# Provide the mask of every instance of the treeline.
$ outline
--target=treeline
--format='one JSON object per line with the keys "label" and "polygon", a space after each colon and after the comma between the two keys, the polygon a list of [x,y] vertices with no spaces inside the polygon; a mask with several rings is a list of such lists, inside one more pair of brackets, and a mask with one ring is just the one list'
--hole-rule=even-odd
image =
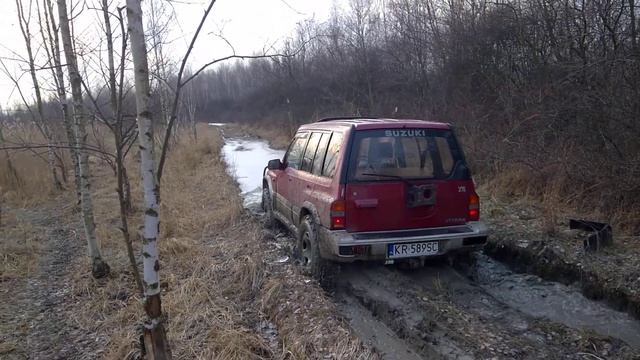
{"label": "treeline", "polygon": [[[635,0],[513,0],[493,2],[478,0],[351,0],[345,9],[335,9],[327,23],[309,22],[300,25],[295,35],[280,51],[289,57],[277,57],[222,67],[207,73],[195,83],[199,118],[220,120],[287,124],[291,126],[327,115],[362,115],[425,118],[454,123],[464,140],[467,154],[480,178],[491,180],[502,179],[500,187],[510,192],[550,196],[558,201],[585,205],[610,216],[618,216],[613,212],[635,208],[640,191],[640,121],[640,68]],[[627,224],[637,222],[628,218],[615,220]]]}

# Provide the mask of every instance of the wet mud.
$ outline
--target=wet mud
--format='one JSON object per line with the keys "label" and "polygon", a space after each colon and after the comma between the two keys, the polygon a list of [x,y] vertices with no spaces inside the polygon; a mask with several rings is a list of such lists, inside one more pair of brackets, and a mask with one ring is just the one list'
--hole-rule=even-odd
{"label": "wet mud", "polygon": [[511,241],[491,241],[485,247],[485,253],[493,258],[506,264],[516,272],[535,274],[546,280],[557,282],[578,287],[584,295],[590,299],[605,302],[608,306],[621,311],[627,312],[635,318],[640,321],[640,297],[631,293],[628,289],[610,284],[595,273],[583,269],[580,265],[567,262],[558,254],[547,246],[544,241],[532,242],[525,246],[519,246]]}

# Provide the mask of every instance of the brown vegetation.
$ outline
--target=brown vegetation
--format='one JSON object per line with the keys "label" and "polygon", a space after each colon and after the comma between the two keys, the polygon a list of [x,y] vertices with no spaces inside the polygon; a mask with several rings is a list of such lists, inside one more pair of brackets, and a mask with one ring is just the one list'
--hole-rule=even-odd
{"label": "brown vegetation", "polygon": [[[0,151],[0,282],[7,281],[17,278],[23,278],[32,273],[44,240],[44,231],[43,227],[33,225],[27,220],[29,213],[21,211],[28,207],[34,207],[52,199],[58,193],[53,187],[47,166],[46,149],[25,149],[20,151]],[[27,125],[3,129],[3,138],[7,140],[15,140],[33,142],[43,141],[42,135],[32,126]]]}
{"label": "brown vegetation", "polygon": [[16,278],[24,278],[31,274],[35,266],[36,261],[43,242],[43,234],[41,230],[18,218],[16,213],[9,213],[3,216],[0,226],[0,283]]}
{"label": "brown vegetation", "polygon": [[[0,151],[0,197],[0,204],[8,204],[18,206],[34,205],[42,201],[48,200],[55,193],[47,166],[47,158],[46,149],[41,148],[33,149],[24,148],[18,151]],[[7,142],[2,146],[12,146],[27,143],[47,143],[33,125],[17,124],[2,129],[2,136]]]}
{"label": "brown vegetation", "polygon": [[[168,335],[176,358],[262,359],[266,358],[287,359],[322,358],[326,356],[336,359],[372,358],[372,353],[350,333],[348,326],[337,316],[334,306],[316,282],[300,274],[292,264],[275,261],[284,254],[266,239],[264,229],[254,217],[244,212],[236,184],[226,171],[220,153],[222,138],[216,129],[202,125],[197,143],[185,133],[180,134],[170,153],[163,182],[160,249],[162,256],[161,281],[163,304],[168,321]],[[96,351],[104,352],[105,356],[113,359],[134,358],[139,352],[139,316],[142,296],[137,292],[118,225],[119,221],[118,200],[113,184],[112,169],[98,161],[94,167],[93,191],[98,237],[106,260],[110,263],[112,272],[109,278],[96,280],[83,270],[90,259],[83,257],[71,259],[72,289],[65,301],[73,306],[68,320],[99,339]],[[130,170],[134,203],[139,205],[141,193],[137,172]],[[33,242],[25,241],[20,249],[7,249],[12,255],[21,256],[33,246]],[[141,224],[142,214],[138,208],[129,218],[133,230]],[[13,257],[2,263],[4,274],[15,274]],[[3,232],[21,232],[20,223],[11,218],[12,227],[3,227]],[[71,201],[73,195],[69,192],[57,201]],[[138,165],[132,156],[128,165],[131,170]],[[136,240],[133,246],[139,254],[140,241]],[[18,275],[22,277],[29,275],[26,268]],[[70,219],[69,226],[79,226],[77,222]]]}

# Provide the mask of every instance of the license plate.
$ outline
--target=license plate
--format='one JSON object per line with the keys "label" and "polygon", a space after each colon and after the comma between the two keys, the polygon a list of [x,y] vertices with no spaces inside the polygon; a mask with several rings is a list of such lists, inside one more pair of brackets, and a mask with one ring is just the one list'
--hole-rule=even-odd
{"label": "license plate", "polygon": [[414,243],[394,244],[389,244],[387,251],[387,257],[391,259],[396,258],[412,257],[423,256],[436,255],[439,250],[439,243],[436,241],[432,241],[430,242],[418,242]]}

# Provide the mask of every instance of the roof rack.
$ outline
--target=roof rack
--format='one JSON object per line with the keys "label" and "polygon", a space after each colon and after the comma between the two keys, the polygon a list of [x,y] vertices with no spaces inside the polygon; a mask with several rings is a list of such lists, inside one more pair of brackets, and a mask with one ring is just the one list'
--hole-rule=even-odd
{"label": "roof rack", "polygon": [[376,117],[362,116],[343,116],[339,117],[333,117],[323,118],[317,121],[318,122],[324,122],[336,120],[347,120],[366,119],[376,119]]}

